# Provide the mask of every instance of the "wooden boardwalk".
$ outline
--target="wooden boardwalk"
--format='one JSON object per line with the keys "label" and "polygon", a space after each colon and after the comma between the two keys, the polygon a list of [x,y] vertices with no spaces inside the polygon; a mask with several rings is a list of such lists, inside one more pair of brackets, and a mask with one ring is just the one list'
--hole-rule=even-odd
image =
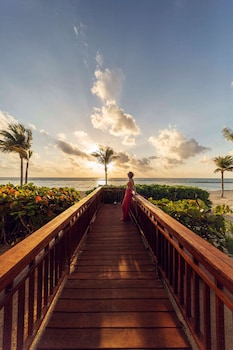
{"label": "wooden boardwalk", "polygon": [[117,349],[192,349],[185,335],[166,292],[156,272],[156,267],[144,245],[136,227],[132,222],[121,222],[121,205],[104,204],[100,209],[82,252],[79,256],[75,270],[69,277],[56,303],[54,310],[42,335],[36,349]]}

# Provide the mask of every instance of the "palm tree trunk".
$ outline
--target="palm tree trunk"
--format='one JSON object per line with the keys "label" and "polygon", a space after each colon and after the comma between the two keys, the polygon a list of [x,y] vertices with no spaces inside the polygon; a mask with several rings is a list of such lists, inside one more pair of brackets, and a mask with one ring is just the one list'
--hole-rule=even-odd
{"label": "palm tree trunk", "polygon": [[221,174],[221,178],[222,190],[222,196],[221,197],[225,196],[224,195],[224,173],[222,170]]}
{"label": "palm tree trunk", "polygon": [[107,165],[105,163],[105,185],[107,185]]}
{"label": "palm tree trunk", "polygon": [[20,185],[22,188],[23,184],[23,158],[24,157],[20,156],[21,164],[20,179]]}
{"label": "palm tree trunk", "polygon": [[25,184],[27,184],[28,180],[28,175],[29,161],[27,161],[26,165],[25,178]]}

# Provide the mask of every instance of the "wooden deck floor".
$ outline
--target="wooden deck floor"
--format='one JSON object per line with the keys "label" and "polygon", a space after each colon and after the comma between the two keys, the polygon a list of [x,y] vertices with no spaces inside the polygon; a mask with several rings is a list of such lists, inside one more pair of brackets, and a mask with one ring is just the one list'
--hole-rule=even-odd
{"label": "wooden deck floor", "polygon": [[185,335],[166,292],[156,272],[156,268],[142,242],[141,238],[135,225],[131,222],[121,222],[121,205],[105,204],[101,208],[82,252],[78,260],[75,270],[69,277],[55,306],[54,311],[40,340],[37,349],[138,349],[192,349]]}

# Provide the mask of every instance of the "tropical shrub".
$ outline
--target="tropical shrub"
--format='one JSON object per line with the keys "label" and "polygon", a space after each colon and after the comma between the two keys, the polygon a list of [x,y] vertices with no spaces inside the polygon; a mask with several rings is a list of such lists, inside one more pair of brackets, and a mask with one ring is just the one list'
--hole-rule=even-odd
{"label": "tropical shrub", "polygon": [[12,244],[24,238],[39,228],[72,205],[80,200],[80,195],[78,191],[73,188],[59,188],[37,187],[31,183],[22,187],[20,186],[15,186],[11,184],[5,185],[0,185],[0,242],[6,244],[4,243]]}
{"label": "tropical shrub", "polygon": [[220,250],[225,251],[226,249],[228,239],[227,232],[227,227],[226,222],[223,215],[213,213],[210,209],[205,203],[205,202],[199,199],[198,200],[186,199],[175,201],[170,200],[165,198],[161,200],[155,200],[152,198],[147,199],[155,205],[188,228],[201,237],[209,242]]}
{"label": "tropical shrub", "polygon": [[147,198],[152,198],[155,200],[160,200],[164,198],[166,198],[172,201],[176,201],[184,199],[190,199],[194,200],[198,199],[202,200],[205,204],[206,206],[211,207],[211,202],[209,199],[209,195],[208,191],[195,187],[183,186],[173,186],[153,184],[151,185],[142,185],[138,184],[140,185],[136,185],[137,194],[138,193]]}

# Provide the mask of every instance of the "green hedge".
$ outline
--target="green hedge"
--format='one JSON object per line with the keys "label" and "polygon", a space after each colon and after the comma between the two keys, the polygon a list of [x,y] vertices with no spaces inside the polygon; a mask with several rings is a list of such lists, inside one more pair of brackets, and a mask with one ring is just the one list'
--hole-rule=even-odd
{"label": "green hedge", "polygon": [[173,186],[153,184],[151,185],[143,185],[137,184],[136,187],[137,192],[146,198],[152,198],[155,200],[160,200],[164,198],[174,201],[185,199],[201,199],[207,206],[211,207],[211,202],[209,199],[209,195],[208,191],[196,187],[180,186]]}

